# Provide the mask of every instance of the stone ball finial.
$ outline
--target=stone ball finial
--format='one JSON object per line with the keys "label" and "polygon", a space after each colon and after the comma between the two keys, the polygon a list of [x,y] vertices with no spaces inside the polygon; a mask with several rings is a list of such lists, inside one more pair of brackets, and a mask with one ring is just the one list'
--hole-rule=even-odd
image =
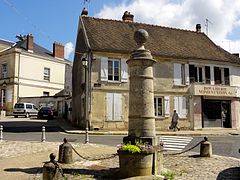
{"label": "stone ball finial", "polygon": [[147,31],[143,29],[138,29],[140,30],[135,31],[134,35],[134,39],[138,46],[143,46],[144,44],[144,42],[145,44],[147,40],[149,36],[149,35]]}

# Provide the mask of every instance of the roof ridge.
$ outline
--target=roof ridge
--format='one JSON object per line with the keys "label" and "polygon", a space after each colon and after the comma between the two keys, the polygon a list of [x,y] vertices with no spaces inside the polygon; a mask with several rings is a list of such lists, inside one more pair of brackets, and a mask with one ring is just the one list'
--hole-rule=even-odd
{"label": "roof ridge", "polygon": [[84,16],[82,17],[92,19],[99,20],[110,21],[114,22],[118,22],[126,24],[130,24],[132,23],[142,25],[144,25],[156,27],[168,29],[176,30],[195,33],[198,34],[205,34],[204,32],[200,32],[200,33],[193,30],[186,29],[182,29],[173,27],[164,26],[156,24],[152,24],[140,22],[125,22],[121,20],[113,19],[107,19],[95,17],[89,16]]}
{"label": "roof ridge", "polygon": [[10,43],[14,43],[16,42],[8,40],[1,38],[0,39],[0,40]]}

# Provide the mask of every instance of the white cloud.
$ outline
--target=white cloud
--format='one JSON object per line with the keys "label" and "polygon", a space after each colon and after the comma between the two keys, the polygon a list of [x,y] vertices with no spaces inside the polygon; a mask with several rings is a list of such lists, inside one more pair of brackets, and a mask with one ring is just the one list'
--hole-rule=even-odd
{"label": "white cloud", "polygon": [[72,52],[73,52],[74,48],[73,43],[71,42],[69,42],[65,44],[64,51],[65,58],[68,59]]}
{"label": "white cloud", "polygon": [[[124,2],[114,6],[112,5],[105,5],[101,11],[96,15],[97,17],[113,19],[120,19],[125,11],[130,11],[134,16],[134,21],[147,23],[152,24],[157,24],[163,26],[167,26],[192,30],[195,30],[195,25],[199,23],[202,25],[202,31],[206,33],[206,18],[210,21],[208,24],[208,34],[211,39],[218,44],[220,45],[224,44],[222,42],[226,40],[234,28],[240,28],[240,1],[238,0],[173,0],[133,0],[128,3],[124,3]],[[228,50],[232,51],[226,47],[228,46],[223,46]]]}

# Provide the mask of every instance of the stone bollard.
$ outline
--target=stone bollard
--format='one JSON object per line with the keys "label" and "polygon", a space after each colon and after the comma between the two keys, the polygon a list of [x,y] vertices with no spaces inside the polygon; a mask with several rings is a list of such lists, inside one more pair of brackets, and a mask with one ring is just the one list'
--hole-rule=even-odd
{"label": "stone bollard", "polygon": [[209,142],[207,137],[204,137],[204,140],[206,140],[202,142],[200,146],[200,156],[203,157],[211,157],[212,155],[212,144]]}
{"label": "stone bollard", "polygon": [[45,142],[46,141],[45,128],[46,127],[42,126],[42,137],[41,142]]}
{"label": "stone bollard", "polygon": [[64,178],[63,170],[62,169],[59,163],[58,164],[55,160],[56,155],[53,153],[51,153],[50,156],[50,161],[45,163],[43,166],[43,180],[63,180]]}
{"label": "stone bollard", "polygon": [[4,140],[3,139],[3,125],[0,125],[0,141]]}
{"label": "stone bollard", "polygon": [[64,143],[59,146],[59,155],[58,162],[62,163],[69,164],[73,163],[72,152],[72,145],[69,143],[68,143],[66,138],[63,139]]}

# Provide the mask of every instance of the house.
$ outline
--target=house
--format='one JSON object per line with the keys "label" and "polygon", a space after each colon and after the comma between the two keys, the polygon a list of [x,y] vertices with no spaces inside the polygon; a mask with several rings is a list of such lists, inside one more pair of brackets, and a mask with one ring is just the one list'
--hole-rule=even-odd
{"label": "house", "polygon": [[150,36],[144,47],[152,52],[153,57],[157,62],[154,66],[154,101],[156,129],[168,129],[171,121],[171,115],[175,108],[180,117],[179,125],[184,129],[201,129],[210,127],[229,128],[239,129],[240,125],[240,104],[239,100],[240,74],[240,58],[231,54],[212,42],[210,38],[201,31],[201,25],[197,23],[196,30],[192,31],[134,22],[132,13],[125,12],[121,21],[88,17],[85,10],[79,18],[79,23],[73,67],[73,111],[72,122],[82,128],[89,127],[92,129],[109,129],[114,130],[127,129],[128,119],[128,96],[129,80],[127,66],[126,62],[132,52],[136,47],[133,37],[135,31],[139,29],[145,29]]}
{"label": "house", "polygon": [[[72,66],[70,61],[64,59],[64,47],[62,44],[55,42],[53,44],[53,48],[52,52],[35,43],[34,38],[32,34],[29,34],[25,36],[17,36],[20,41],[12,42],[0,39],[0,80],[1,96],[0,102],[1,106],[1,110],[5,110],[8,115],[12,113],[14,104],[24,98],[28,97],[32,97],[53,96],[61,91],[68,89],[68,91],[71,91],[71,88],[68,82],[68,87],[65,87],[66,75],[71,73],[71,69],[67,68]],[[36,104],[37,106],[40,104]]]}

